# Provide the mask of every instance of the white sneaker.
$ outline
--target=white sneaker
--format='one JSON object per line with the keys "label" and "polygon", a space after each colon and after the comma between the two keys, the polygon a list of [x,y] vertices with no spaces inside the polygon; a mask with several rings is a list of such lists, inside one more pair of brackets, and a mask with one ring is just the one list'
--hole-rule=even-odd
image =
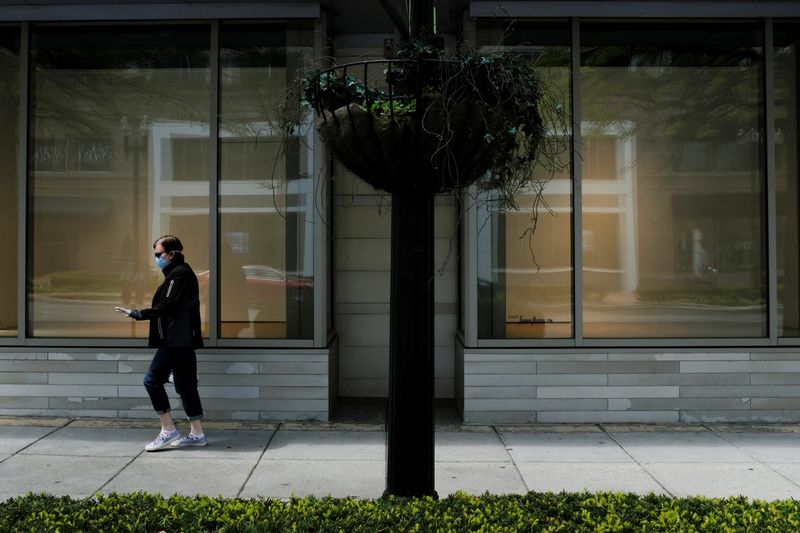
{"label": "white sneaker", "polygon": [[180,432],[176,429],[171,432],[160,432],[157,438],[145,446],[145,451],[150,452],[158,451],[167,448],[172,443],[180,438]]}
{"label": "white sneaker", "polygon": [[188,447],[202,447],[207,446],[207,439],[205,435],[197,436],[190,434],[178,440],[172,441],[171,446],[175,448]]}

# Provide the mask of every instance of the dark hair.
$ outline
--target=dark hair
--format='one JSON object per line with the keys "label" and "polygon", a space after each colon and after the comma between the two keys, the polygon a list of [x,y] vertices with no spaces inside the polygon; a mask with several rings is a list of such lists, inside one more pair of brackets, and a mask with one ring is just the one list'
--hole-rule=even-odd
{"label": "dark hair", "polygon": [[183,246],[179,238],[173,235],[163,235],[156,240],[153,244],[154,250],[157,245],[160,242],[166,252],[182,252]]}

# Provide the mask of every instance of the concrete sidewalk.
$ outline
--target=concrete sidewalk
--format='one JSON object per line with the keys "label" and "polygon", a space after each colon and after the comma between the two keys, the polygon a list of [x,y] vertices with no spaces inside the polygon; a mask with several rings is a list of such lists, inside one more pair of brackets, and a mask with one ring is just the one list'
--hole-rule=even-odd
{"label": "concrete sidewalk", "polygon": [[[83,497],[99,493],[147,491],[151,493],[256,498],[287,498],[293,495],[380,497],[385,489],[386,440],[382,425],[322,423],[205,423],[209,447],[146,453],[142,447],[157,434],[157,421],[128,420],[0,418],[0,501],[29,491]],[[800,499],[800,426],[705,425],[691,426],[594,425],[510,427],[504,426],[436,426],[436,489],[441,498],[458,490],[470,493],[524,493],[528,491],[612,491],[721,497],[744,495],[754,499]],[[178,427],[184,432],[189,430],[185,423]]]}

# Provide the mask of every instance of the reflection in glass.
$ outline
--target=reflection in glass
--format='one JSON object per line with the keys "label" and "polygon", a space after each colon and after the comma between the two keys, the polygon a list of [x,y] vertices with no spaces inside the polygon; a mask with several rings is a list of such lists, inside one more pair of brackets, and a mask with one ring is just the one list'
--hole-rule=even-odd
{"label": "reflection in glass", "polygon": [[0,337],[15,337],[18,333],[18,299],[17,295],[18,277],[18,184],[19,122],[20,104],[19,100],[20,66],[19,51],[20,37],[19,28],[11,26],[0,26],[0,192],[0,250],[3,250],[3,259],[0,263]]}
{"label": "reflection in glass", "polygon": [[[180,236],[187,260],[199,275],[208,271],[209,183],[209,26],[137,26],[32,27],[30,190],[32,230],[29,263],[29,316],[34,337],[147,337],[147,323],[132,321],[113,312],[113,306],[149,307],[153,292],[163,278],[153,263],[152,242],[166,232]],[[200,302],[206,314],[207,283]]]}
{"label": "reflection in glass", "polygon": [[313,219],[314,215],[313,160],[311,152],[313,127],[296,124],[297,137],[291,139],[283,153],[276,127],[278,120],[273,111],[275,102],[284,95],[297,72],[310,57],[312,50],[312,25],[300,23],[284,24],[224,24],[221,31],[220,144],[220,334],[223,338],[276,338],[307,339],[313,336]]}
{"label": "reflection in glass", "polygon": [[777,190],[777,225],[779,336],[796,337],[800,336],[800,249],[798,210],[800,206],[798,199],[800,136],[797,131],[800,113],[800,23],[776,25],[774,33],[775,57],[774,109],[775,113],[775,166]]}
{"label": "reflection in glass", "polygon": [[[554,174],[543,167],[537,171],[542,179],[551,178],[542,192],[542,204],[537,208],[538,218],[534,221],[532,209],[536,198],[536,191],[532,189],[521,192],[515,198],[520,210],[505,210],[493,202],[494,195],[490,193],[480,196],[478,203],[478,334],[482,339],[521,338],[568,338],[572,336],[572,198],[569,162],[569,141],[553,142],[565,167]],[[525,55],[533,62],[551,94],[550,100],[542,104],[543,116],[552,120],[550,128],[554,138],[565,139],[569,132],[563,131],[570,115],[569,28],[566,24],[517,23],[511,27],[503,23],[487,22],[478,26],[478,44],[488,47],[500,46]]]}
{"label": "reflection in glass", "polygon": [[763,149],[761,35],[757,25],[667,24],[589,24],[582,25],[581,71],[583,250],[584,337],[758,337],[766,335],[764,236],[765,231]]}

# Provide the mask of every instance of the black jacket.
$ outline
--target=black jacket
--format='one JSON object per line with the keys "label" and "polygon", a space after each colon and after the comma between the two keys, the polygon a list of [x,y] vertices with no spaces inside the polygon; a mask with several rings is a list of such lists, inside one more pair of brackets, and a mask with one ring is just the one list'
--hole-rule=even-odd
{"label": "black jacket", "polygon": [[189,265],[185,263],[182,254],[176,254],[170,264],[162,271],[166,279],[154,294],[151,308],[141,310],[137,320],[150,320],[149,337],[149,347],[188,347],[199,348],[203,346],[200,318],[199,291],[198,279]]}

